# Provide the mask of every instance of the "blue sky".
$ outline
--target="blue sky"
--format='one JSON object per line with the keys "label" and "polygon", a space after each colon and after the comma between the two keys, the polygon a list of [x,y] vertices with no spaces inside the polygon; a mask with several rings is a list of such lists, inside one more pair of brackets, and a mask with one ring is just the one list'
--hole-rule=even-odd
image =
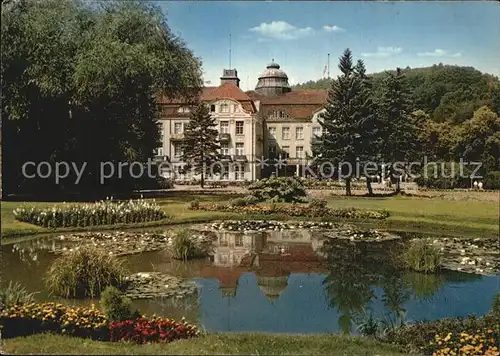
{"label": "blue sky", "polygon": [[254,88],[259,74],[273,58],[286,72],[292,84],[321,78],[330,52],[330,76],[338,75],[338,58],[348,46],[353,52],[355,59],[364,59],[368,72],[376,72],[397,67],[420,67],[440,63],[472,66],[482,71],[500,76],[500,5],[495,2],[367,2],[360,1],[330,2],[302,1],[290,2],[280,1],[162,1],[158,3],[166,14],[168,23],[174,33],[178,34],[203,62],[204,80],[218,85],[223,68],[229,67],[229,36],[231,32],[232,54],[231,67],[236,68],[241,81],[240,87],[245,90]]}

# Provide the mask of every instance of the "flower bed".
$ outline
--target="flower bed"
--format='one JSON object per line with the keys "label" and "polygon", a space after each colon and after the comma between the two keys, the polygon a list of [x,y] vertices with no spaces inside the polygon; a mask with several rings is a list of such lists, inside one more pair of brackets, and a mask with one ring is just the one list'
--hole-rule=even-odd
{"label": "flower bed", "polygon": [[48,228],[71,227],[81,227],[130,223],[139,223],[155,221],[167,218],[167,216],[154,201],[150,202],[146,200],[140,199],[135,200],[115,202],[111,200],[102,201],[94,203],[75,205],[65,205],[55,206],[51,208],[41,209],[34,206],[26,206],[15,209],[13,213],[16,220],[33,224]]}
{"label": "flower bed", "polygon": [[453,355],[485,355],[496,356],[500,355],[499,350],[499,331],[491,329],[485,329],[481,330],[478,330],[474,333],[460,332],[462,333],[449,333],[445,336],[437,334],[435,337],[435,341],[431,343],[431,347],[436,350],[432,354],[438,356]]}
{"label": "flower bed", "polygon": [[113,322],[109,324],[109,341],[115,342],[120,341],[130,341],[138,343],[167,342],[178,339],[185,339],[195,337],[200,333],[195,326],[188,324],[183,320],[179,322],[166,318],[154,317],[150,319],[142,317],[135,320],[127,320],[119,322]]}
{"label": "flower bed", "polygon": [[105,315],[93,306],[90,308],[75,308],[53,303],[44,303],[38,304],[33,303],[25,305],[17,305],[7,308],[0,312],[0,323],[3,337],[14,337],[27,335],[44,332],[51,332],[65,334],[102,340],[106,340],[107,329],[108,323]]}
{"label": "flower bed", "polygon": [[174,340],[195,337],[199,334],[196,326],[187,323],[183,320],[179,322],[166,318],[153,317],[149,318],[143,316],[133,320],[127,320],[120,322],[110,322],[103,313],[94,307],[88,308],[80,307],[76,308],[54,303],[44,303],[38,304],[33,303],[25,305],[17,305],[0,311],[0,325],[3,337],[9,338],[45,332],[49,332],[112,342],[123,341],[133,341],[138,343],[157,342],[168,342]]}
{"label": "flower bed", "polygon": [[362,210],[353,208],[333,209],[326,207],[319,209],[313,206],[304,204],[290,204],[286,205],[264,204],[240,206],[214,203],[201,204],[191,205],[187,208],[194,210],[216,211],[236,213],[248,215],[252,214],[269,215],[283,215],[296,217],[325,218],[366,219],[386,219],[390,214],[386,211],[378,211]]}

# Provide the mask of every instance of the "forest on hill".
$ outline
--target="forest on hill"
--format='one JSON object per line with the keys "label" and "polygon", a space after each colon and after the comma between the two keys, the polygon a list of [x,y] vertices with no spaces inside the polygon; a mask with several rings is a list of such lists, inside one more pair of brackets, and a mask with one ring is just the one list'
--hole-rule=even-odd
{"label": "forest on hill", "polygon": [[[434,122],[448,122],[452,124],[462,123],[472,117],[474,112],[479,108],[486,105],[491,106],[498,113],[500,109],[500,83],[499,78],[479,71],[472,67],[465,67],[440,64],[422,68],[408,68],[402,69],[407,84],[414,110],[423,110]],[[375,100],[381,97],[383,82],[390,71],[367,75],[372,78],[372,94]],[[297,89],[329,89],[331,79],[324,78],[316,81],[311,81],[293,86]]]}

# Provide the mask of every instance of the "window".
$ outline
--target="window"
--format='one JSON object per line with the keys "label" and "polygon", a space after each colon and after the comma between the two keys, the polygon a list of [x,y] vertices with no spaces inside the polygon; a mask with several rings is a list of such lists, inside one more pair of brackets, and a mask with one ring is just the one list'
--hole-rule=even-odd
{"label": "window", "polygon": [[270,145],[268,148],[268,153],[270,157],[275,157],[276,155],[276,146],[274,145]]}
{"label": "window", "polygon": [[235,176],[235,180],[243,180],[244,178],[244,172],[241,166],[237,164],[234,167]]}
{"label": "window", "polygon": [[321,136],[321,127],[317,126],[314,126],[313,129],[313,138],[317,136]]}
{"label": "window", "polygon": [[159,132],[160,138],[160,140],[163,144],[164,139],[164,135],[163,126],[161,126]]}
{"label": "window", "polygon": [[241,156],[244,155],[244,143],[238,142],[237,141],[235,148],[236,146],[236,154],[237,156]]}
{"label": "window", "polygon": [[225,103],[223,104],[221,104],[220,107],[220,112],[223,113],[229,113],[229,105]]}
{"label": "window", "polygon": [[244,127],[244,122],[242,121],[236,121],[236,135],[243,135],[244,131],[243,129]]}
{"label": "window", "polygon": [[221,155],[227,156],[228,154],[229,156],[229,144],[226,142],[222,142],[221,145]]}
{"label": "window", "polygon": [[163,147],[159,147],[158,149],[157,147],[156,154],[158,156],[163,156]]}
{"label": "window", "polygon": [[297,146],[296,149],[296,157],[299,158],[304,158],[304,147],[302,146]]}
{"label": "window", "polygon": [[189,113],[190,111],[188,107],[181,107],[176,111],[179,113]]}
{"label": "window", "polygon": [[181,134],[183,131],[183,124],[179,122],[175,122],[177,123],[174,123],[174,134]]}
{"label": "window", "polygon": [[233,106],[233,112],[238,112],[239,110],[238,111],[238,106],[239,105],[235,104]]}
{"label": "window", "polygon": [[226,165],[222,167],[221,172],[221,179],[224,180],[228,180],[229,178],[229,166]]}
{"label": "window", "polygon": [[289,156],[289,152],[290,150],[289,146],[283,146],[282,149],[282,155],[281,153],[282,158],[288,158]]}
{"label": "window", "polygon": [[182,145],[181,143],[175,143],[174,146],[174,157],[177,158],[181,158],[183,154]]}
{"label": "window", "polygon": [[210,112],[215,112],[215,105],[213,104],[211,105],[210,106]]}
{"label": "window", "polygon": [[302,140],[304,137],[304,132],[303,127],[296,127],[296,135],[295,135],[297,140]]}
{"label": "window", "polygon": [[229,122],[227,121],[221,121],[220,124],[220,132],[223,133],[229,133]]}
{"label": "window", "polygon": [[283,127],[282,130],[282,139],[285,140],[291,139],[290,138],[290,128],[288,127]]}
{"label": "window", "polygon": [[274,139],[276,139],[276,127],[269,127],[269,136]]}
{"label": "window", "polygon": [[242,246],[243,246],[243,236],[241,235],[236,235],[235,238],[235,246],[239,247]]}

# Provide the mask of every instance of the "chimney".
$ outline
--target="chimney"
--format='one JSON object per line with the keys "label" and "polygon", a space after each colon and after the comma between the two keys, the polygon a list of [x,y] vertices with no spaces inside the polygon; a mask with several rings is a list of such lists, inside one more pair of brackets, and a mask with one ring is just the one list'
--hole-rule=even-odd
{"label": "chimney", "polygon": [[223,72],[223,76],[219,79],[221,79],[221,85],[227,83],[231,83],[239,87],[240,79],[238,78],[237,71],[236,69],[224,69]]}

